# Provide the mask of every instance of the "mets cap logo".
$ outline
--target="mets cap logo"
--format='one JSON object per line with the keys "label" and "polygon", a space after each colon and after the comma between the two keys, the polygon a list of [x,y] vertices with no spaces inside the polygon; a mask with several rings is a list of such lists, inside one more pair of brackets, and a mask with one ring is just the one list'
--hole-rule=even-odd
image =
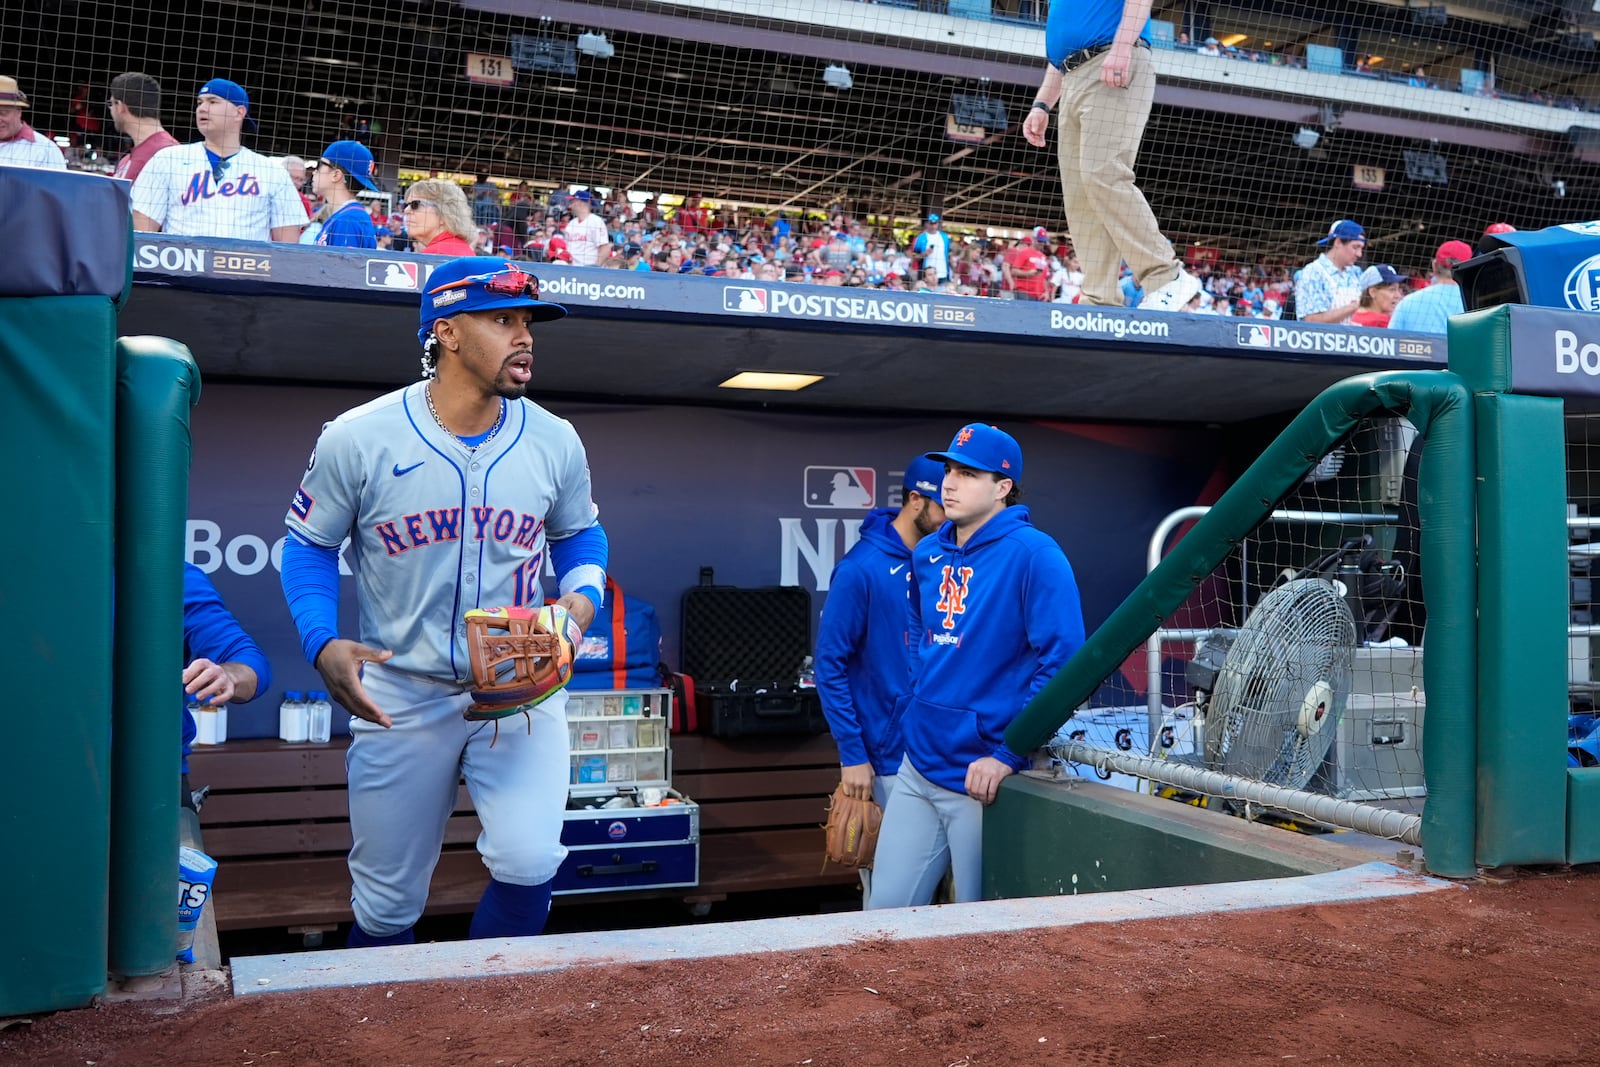
{"label": "mets cap logo", "polygon": [[965,426],[958,434],[956,438],[956,446],[960,447],[965,445],[969,442],[973,435],[971,428]]}
{"label": "mets cap logo", "polygon": [[607,830],[608,837],[613,840],[622,840],[628,835],[628,828],[625,822],[620,821],[614,821],[608,825]]}

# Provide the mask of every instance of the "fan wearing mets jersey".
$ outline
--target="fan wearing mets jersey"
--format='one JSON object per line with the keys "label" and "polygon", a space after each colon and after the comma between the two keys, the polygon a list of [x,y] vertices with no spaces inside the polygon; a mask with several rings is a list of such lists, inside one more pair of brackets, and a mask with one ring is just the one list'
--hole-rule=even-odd
{"label": "fan wearing mets jersey", "polygon": [[215,77],[199,88],[195,120],[203,141],[169,147],[154,154],[138,175],[131,192],[134,229],[180,235],[294,242],[309,220],[303,202],[284,168],[240,144],[244,124],[256,129],[245,90],[232,81]]}
{"label": "fan wearing mets jersey", "polygon": [[1016,440],[996,427],[972,423],[957,432],[948,450],[927,456],[946,465],[941,495],[947,522],[912,548],[912,585],[907,614],[911,688],[900,719],[906,752],[882,819],[867,909],[929,904],[948,863],[956,902],[981,900],[982,807],[993,802],[1002,779],[1025,767],[1025,758],[1006,747],[1002,735],[1025,704],[1082,645],[1085,637],[1079,594],[1072,568],[1055,540],[1031,525],[1028,509],[1018,504],[1024,457]]}
{"label": "fan wearing mets jersey", "polygon": [[[483,828],[476,845],[492,877],[471,921],[471,937],[520,936],[541,933],[549,911],[552,881],[566,853],[560,841],[570,769],[565,692],[556,692],[520,717],[499,724],[466,720],[471,670],[464,615],[469,609],[543,604],[542,576],[549,553],[570,635],[587,627],[602,596],[609,549],[593,503],[585,448],[572,425],[525,398],[532,375],[532,325],[565,317],[565,307],[539,300],[538,279],[502,259],[469,257],[450,261],[433,272],[421,305],[424,380],[352,409],[325,425],[289,511],[281,581],[307,657],[352,717],[347,769],[353,846],[349,858],[355,919],[349,947],[411,943],[463,774]],[[337,629],[339,549],[346,539],[357,591],[359,640],[341,638]]]}

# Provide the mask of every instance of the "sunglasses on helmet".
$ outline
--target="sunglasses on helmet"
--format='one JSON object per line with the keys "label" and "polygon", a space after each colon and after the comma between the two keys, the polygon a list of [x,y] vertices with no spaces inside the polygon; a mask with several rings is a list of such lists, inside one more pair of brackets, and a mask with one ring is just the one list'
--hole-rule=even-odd
{"label": "sunglasses on helmet", "polygon": [[481,285],[490,293],[505,296],[524,296],[537,301],[540,297],[540,283],[536,276],[516,268],[470,276],[440,285],[429,290],[429,295],[452,289]]}

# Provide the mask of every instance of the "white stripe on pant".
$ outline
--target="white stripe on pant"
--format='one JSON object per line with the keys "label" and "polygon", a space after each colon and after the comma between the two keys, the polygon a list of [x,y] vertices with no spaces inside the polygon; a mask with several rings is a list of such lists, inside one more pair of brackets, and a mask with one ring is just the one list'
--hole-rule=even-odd
{"label": "white stripe on pant", "polygon": [[929,904],[948,866],[953,873],[955,902],[981,900],[982,850],[982,804],[966,794],[950,791],[927,780],[906,757],[903,761],[883,818],[873,869],[872,890],[865,907],[870,910]]}

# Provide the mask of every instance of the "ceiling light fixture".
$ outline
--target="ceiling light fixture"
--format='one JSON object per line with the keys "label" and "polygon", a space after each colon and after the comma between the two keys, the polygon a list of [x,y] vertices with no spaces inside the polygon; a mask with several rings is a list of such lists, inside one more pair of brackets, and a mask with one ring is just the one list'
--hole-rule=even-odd
{"label": "ceiling light fixture", "polygon": [[576,40],[576,47],[579,52],[597,59],[604,60],[612,58],[615,54],[614,46],[609,42],[604,34],[591,31],[579,35]]}
{"label": "ceiling light fixture", "polygon": [[742,371],[720,383],[719,388],[782,391],[797,391],[821,381],[824,375],[815,374],[780,372],[762,372]]}

